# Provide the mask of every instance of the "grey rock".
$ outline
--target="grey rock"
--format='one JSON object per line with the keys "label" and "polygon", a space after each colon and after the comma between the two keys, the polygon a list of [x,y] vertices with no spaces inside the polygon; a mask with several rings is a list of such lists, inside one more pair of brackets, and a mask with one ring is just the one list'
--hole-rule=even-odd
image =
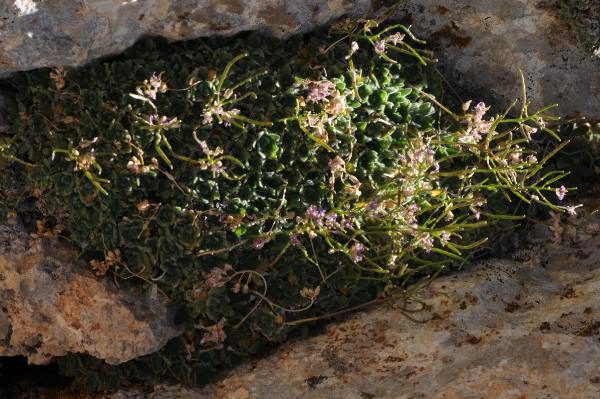
{"label": "grey rock", "polygon": [[469,99],[464,90],[477,97],[496,101],[502,106],[507,106],[520,96],[520,82],[517,70],[522,70],[525,76],[528,97],[531,102],[530,110],[558,103],[557,114],[563,116],[581,116],[600,121],[600,54],[595,54],[586,48],[567,19],[563,19],[555,1],[523,0],[498,0],[492,1],[470,0],[409,0],[400,4],[397,16],[411,22],[415,33],[428,40],[430,45],[434,46],[442,68],[447,74],[447,79],[456,90],[447,92],[449,96],[458,95],[463,100]]}
{"label": "grey rock", "polygon": [[182,0],[123,0],[52,0],[48,1],[30,0],[5,0],[0,3],[0,76],[5,76],[11,72],[49,66],[78,66],[98,57],[118,53],[130,46],[142,36],[162,36],[171,40],[182,40],[217,34],[229,35],[246,30],[263,30],[280,37],[303,31],[348,13],[359,16],[366,12],[371,0],[202,0],[198,1]]}
{"label": "grey rock", "polygon": [[77,260],[77,255],[73,250],[48,239],[31,237],[15,219],[6,224],[0,225],[0,356],[25,356],[30,364],[44,364],[50,362],[54,357],[72,353],[88,354],[114,365],[157,351],[170,339],[178,335],[181,331],[172,323],[172,314],[165,300],[158,296],[153,298],[144,292],[123,287],[117,288],[110,278],[98,278]]}
{"label": "grey rock", "polygon": [[[534,0],[503,0],[491,1],[469,0],[408,0],[397,3],[397,15],[411,22],[415,32],[429,41],[436,51],[455,91],[448,93],[467,101],[469,95],[495,101],[505,107],[520,95],[517,70],[524,70],[531,109],[555,103],[561,104],[557,114],[564,116],[582,116],[600,120],[600,58],[582,44],[577,34],[561,16],[555,2]],[[199,1],[175,0],[115,1],[111,0],[10,0],[0,2],[0,78],[12,72],[50,66],[78,66],[98,57],[119,53],[143,36],[161,36],[174,41],[213,35],[229,35],[246,30],[262,30],[279,37],[285,37],[328,22],[343,15],[365,16],[372,7],[385,2],[369,0],[203,0]]]}

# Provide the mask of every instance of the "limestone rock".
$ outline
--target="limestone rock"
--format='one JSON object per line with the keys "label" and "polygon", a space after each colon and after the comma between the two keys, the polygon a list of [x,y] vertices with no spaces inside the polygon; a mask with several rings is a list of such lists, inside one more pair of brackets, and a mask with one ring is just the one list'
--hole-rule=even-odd
{"label": "limestone rock", "polygon": [[[600,49],[595,54],[582,43],[579,33],[561,14],[555,1],[523,0],[407,0],[402,2],[392,2],[398,7],[397,15],[410,23],[417,34],[428,39],[442,62],[443,69],[449,72],[448,79],[456,89],[469,88],[469,92],[507,105],[519,96],[518,68],[526,74],[528,92],[533,108],[560,103],[558,113],[564,116],[583,116],[600,121]],[[370,8],[386,2],[370,0],[205,0],[198,1],[168,0],[123,1],[119,0],[7,0],[0,2],[0,78],[16,71],[56,65],[77,66],[102,56],[119,53],[143,36],[160,36],[176,41],[211,35],[229,35],[246,30],[262,30],[279,37],[284,37],[325,23],[343,15],[364,16]]]}
{"label": "limestone rock", "polygon": [[0,356],[25,356],[31,364],[45,364],[55,357],[70,353],[85,353],[104,360],[110,364],[118,364],[155,351],[180,332],[173,324],[167,305],[160,297],[152,298],[142,292],[123,288],[117,289],[110,278],[97,278],[83,265],[77,261],[77,254],[72,250],[47,239],[32,239],[15,220],[0,226]]}
{"label": "limestone rock", "polygon": [[[470,0],[410,0],[400,3],[398,16],[411,23],[415,32],[420,36],[426,38],[440,59],[442,68],[449,73],[447,79],[455,89],[467,88],[469,92],[508,105],[520,95],[519,68],[524,72],[529,100],[532,100],[531,110],[555,103],[559,104],[558,113],[562,116],[584,116],[590,119],[600,121],[600,52],[587,49],[568,18],[564,18],[556,1],[522,0],[498,0],[492,1]],[[468,100],[462,91],[448,92],[448,96],[458,95]]]}
{"label": "limestone rock", "polygon": [[0,76],[16,71],[48,66],[62,65],[71,66],[81,65],[92,59],[122,51],[131,45],[142,36],[162,36],[172,40],[182,40],[217,34],[230,35],[241,31],[261,29],[280,37],[303,31],[350,12],[359,16],[368,9],[371,0],[201,0],[197,1],[181,0],[86,0],[82,1],[64,0],[3,0],[0,4]]}
{"label": "limestone rock", "polygon": [[[347,321],[328,327],[324,334],[304,341],[289,343],[267,359],[240,367],[218,383],[193,393],[187,397],[220,399],[241,397],[257,399],[279,397],[312,399],[411,398],[595,398],[600,396],[600,307],[598,301],[600,290],[600,241],[597,219],[555,231],[564,235],[563,243],[516,252],[512,256],[515,260],[492,260],[477,265],[470,270],[436,280],[421,296],[426,306],[398,302],[354,315]],[[544,225],[535,230],[542,236],[550,234]]]}

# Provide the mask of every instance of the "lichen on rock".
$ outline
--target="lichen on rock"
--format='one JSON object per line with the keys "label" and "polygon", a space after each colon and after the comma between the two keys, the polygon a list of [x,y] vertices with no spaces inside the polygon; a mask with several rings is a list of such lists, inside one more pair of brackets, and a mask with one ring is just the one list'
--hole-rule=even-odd
{"label": "lichen on rock", "polygon": [[110,364],[118,364],[158,350],[170,339],[179,334],[179,329],[172,323],[172,315],[162,298],[153,299],[139,292],[121,288],[117,289],[109,279],[98,279],[76,260],[78,255],[72,250],[51,240],[31,237],[14,218],[7,223],[0,225],[0,356],[26,356],[30,364],[45,364],[68,353],[85,353],[104,360]]}

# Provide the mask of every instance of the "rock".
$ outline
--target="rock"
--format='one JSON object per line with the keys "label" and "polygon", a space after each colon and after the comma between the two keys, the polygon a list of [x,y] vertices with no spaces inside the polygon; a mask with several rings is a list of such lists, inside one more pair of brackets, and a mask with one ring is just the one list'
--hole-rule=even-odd
{"label": "rock", "polygon": [[495,260],[483,262],[464,272],[440,278],[421,293],[422,306],[416,302],[406,303],[400,301],[354,315],[347,321],[329,326],[322,335],[302,341],[288,343],[274,354],[260,361],[242,366],[230,373],[221,381],[193,393],[188,397],[216,399],[238,397],[239,392],[256,399],[277,397],[304,398],[358,399],[363,398],[536,398],[540,397],[573,398],[591,398],[600,396],[600,306],[597,299],[600,288],[600,238],[597,234],[599,218],[564,227],[562,231],[565,243],[524,250],[518,257],[521,261]]}
{"label": "rock", "polygon": [[[199,390],[185,387],[177,385],[173,386],[163,385],[159,385],[153,388],[152,392],[146,392],[137,390],[121,391],[114,394],[108,394],[102,399],[195,399],[203,397]],[[228,399],[251,399],[246,390],[246,394],[244,394],[243,388],[231,393]]]}
{"label": "rock", "polygon": [[155,351],[181,332],[173,325],[171,314],[164,300],[159,297],[154,299],[140,291],[115,286],[111,279],[97,277],[78,261],[74,251],[47,239],[32,239],[21,226],[14,219],[8,224],[0,225],[0,356],[25,356],[30,364],[46,364],[54,357],[71,353],[85,353],[115,365]]}
{"label": "rock", "polygon": [[[595,52],[588,47],[593,40],[582,38],[582,26],[590,26],[590,35],[594,35],[600,25],[600,17],[581,8],[584,1],[572,8],[578,11],[567,18],[564,8],[573,1],[562,1],[560,7],[554,1],[522,0],[481,1],[477,0],[408,0],[395,3],[398,8],[397,15],[412,24],[415,32],[429,40],[430,46],[434,46],[456,94],[464,89],[488,100],[498,100],[504,107],[520,95],[517,71],[522,68],[526,77],[528,93],[533,108],[559,103],[558,113],[564,116],[583,116],[600,120],[600,49]],[[363,16],[369,9],[385,2],[372,0],[263,0],[204,0],[195,2],[167,0],[125,1],[9,0],[0,3],[0,78],[16,71],[51,66],[78,66],[98,57],[119,53],[143,36],[161,36],[174,41],[213,35],[229,35],[246,30],[263,30],[281,38],[304,31],[344,15]],[[463,94],[459,94],[462,100],[469,99]]]}
{"label": "rock", "polygon": [[128,1],[102,0],[81,1],[63,0],[42,1],[36,0],[7,0],[0,2],[0,76],[5,76],[11,72],[49,66],[78,66],[98,57],[118,53],[131,45],[142,36],[162,36],[172,40],[182,40],[217,34],[229,35],[246,30],[265,30],[281,38],[327,22],[346,13],[361,16],[368,8],[371,0],[208,0],[196,1],[162,0]]}
{"label": "rock", "polygon": [[[412,23],[414,33],[428,40],[430,46],[434,46],[443,70],[448,72],[447,79],[455,89],[468,88],[468,92],[497,101],[504,107],[520,96],[519,68],[524,72],[528,96],[532,103],[530,110],[555,103],[559,104],[558,113],[562,116],[581,116],[600,121],[600,52],[588,49],[581,37],[581,29],[574,29],[586,21],[573,21],[577,16],[567,17],[563,8],[571,1],[562,1],[560,8],[555,1],[523,0],[499,0],[491,1],[469,0],[409,0],[400,4],[397,15]],[[447,92],[452,96],[456,94],[463,100],[470,99],[457,90]],[[600,18],[597,14],[595,24],[600,25]],[[578,7],[583,7],[583,0]]]}

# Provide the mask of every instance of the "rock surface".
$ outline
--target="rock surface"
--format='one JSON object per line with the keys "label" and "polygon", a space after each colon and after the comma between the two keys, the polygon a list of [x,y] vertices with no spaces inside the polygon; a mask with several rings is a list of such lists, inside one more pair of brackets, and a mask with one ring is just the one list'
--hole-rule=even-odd
{"label": "rock surface", "polygon": [[202,0],[198,1],[180,0],[86,0],[82,1],[62,0],[3,0],[0,4],[0,76],[16,71],[48,66],[64,65],[73,66],[80,65],[92,59],[122,51],[143,36],[162,36],[172,40],[190,39],[215,34],[233,34],[241,31],[261,29],[280,37],[303,31],[349,12],[359,16],[368,9],[371,0]]}
{"label": "rock surface", "polygon": [[498,0],[492,1],[470,0],[409,0],[400,4],[397,15],[412,23],[413,29],[418,35],[427,39],[430,45],[434,47],[443,69],[448,72],[447,79],[456,88],[468,88],[469,92],[492,99],[508,105],[520,95],[519,69],[523,70],[526,80],[528,96],[532,103],[531,110],[555,103],[559,103],[558,114],[565,116],[581,116],[600,121],[600,55],[586,49],[576,31],[562,18],[556,1],[522,0]]}
{"label": "rock surface", "polygon": [[172,325],[171,316],[166,305],[160,298],[152,299],[141,293],[122,288],[118,290],[108,278],[100,279],[74,260],[78,256],[73,251],[46,239],[32,239],[14,219],[12,223],[0,225],[0,356],[26,356],[30,364],[45,364],[54,357],[64,355],[69,352],[86,353],[112,364],[117,364],[158,350],[171,338],[179,334],[179,330]]}
{"label": "rock surface", "polygon": [[[583,116],[600,120],[600,54],[595,55],[582,44],[577,31],[562,18],[556,1],[524,0],[407,0],[398,4],[398,16],[412,23],[414,31],[428,40],[434,46],[449,80],[455,88],[468,88],[469,92],[508,104],[519,96],[518,68],[524,71],[533,108],[555,103],[560,103],[559,113],[564,116]],[[172,40],[182,40],[217,34],[229,35],[245,30],[263,30],[280,37],[307,30],[343,15],[363,16],[372,7],[386,2],[370,0],[204,0],[200,1],[162,0],[131,1],[97,0],[74,1],[68,0],[9,0],[0,2],[0,77],[15,71],[55,65],[77,66],[96,58],[122,51],[143,36],[162,36]]]}
{"label": "rock surface", "polygon": [[[238,368],[217,384],[196,390],[173,387],[158,387],[152,399],[188,398],[236,399],[289,398],[317,399],[412,398],[596,398],[600,396],[600,239],[597,232],[600,217],[557,228],[556,235],[563,241],[514,252],[511,260],[495,260],[483,262],[466,271],[436,280],[420,297],[426,305],[420,312],[407,312],[407,308],[416,309],[415,304],[396,303],[353,315],[348,321],[329,326],[324,334],[304,341],[290,343],[268,358]],[[528,234],[539,242],[554,234],[541,224]],[[142,398],[139,393],[117,393],[112,399]]]}

